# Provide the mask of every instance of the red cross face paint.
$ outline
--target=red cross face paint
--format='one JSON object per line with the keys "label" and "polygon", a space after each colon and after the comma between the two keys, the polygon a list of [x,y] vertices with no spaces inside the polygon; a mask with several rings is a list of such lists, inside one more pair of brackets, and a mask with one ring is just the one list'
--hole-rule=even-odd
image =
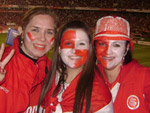
{"label": "red cross face paint", "polygon": [[97,40],[96,43],[96,56],[98,60],[102,65],[104,67],[108,69],[111,69],[118,65],[120,63],[121,63],[123,57],[125,52],[125,47],[126,41],[122,40]]}
{"label": "red cross face paint", "polygon": [[88,57],[89,41],[87,34],[82,30],[80,29],[70,29],[66,31],[65,31],[62,37],[61,42],[60,48],[61,56],[61,57],[63,61],[68,67],[73,68],[77,68],[82,67],[85,63]]}
{"label": "red cross face paint", "polygon": [[54,42],[54,37],[53,37],[49,40],[49,44],[52,46]]}

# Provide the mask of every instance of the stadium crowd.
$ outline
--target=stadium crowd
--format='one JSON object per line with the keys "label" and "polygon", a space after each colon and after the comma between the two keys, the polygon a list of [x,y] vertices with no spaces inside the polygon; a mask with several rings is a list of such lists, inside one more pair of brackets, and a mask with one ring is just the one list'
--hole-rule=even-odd
{"label": "stadium crowd", "polygon": [[[25,1],[17,0],[12,0],[14,1],[8,0],[2,0],[1,2],[0,0],[0,5],[4,5],[3,4],[7,5],[11,5],[11,4],[20,6],[21,7],[16,10],[22,10],[19,12],[15,11],[16,9],[10,8],[0,9],[4,11],[0,12],[0,17],[4,17],[2,18],[0,18],[0,26],[4,26],[8,24],[6,23],[16,23],[16,25],[17,25],[21,24],[21,20],[22,16],[25,12],[26,9],[21,8],[22,5],[26,6],[27,5],[40,5],[40,6],[44,4],[46,6],[53,6],[57,15],[58,15],[61,23],[59,24],[63,24],[69,21],[70,20],[79,19],[85,22],[93,29],[95,29],[96,20],[101,17],[103,16],[110,15],[117,15],[123,17],[128,20],[131,25],[131,35],[138,35],[144,37],[149,37],[150,35],[149,30],[150,32],[150,25],[149,27],[150,21],[150,14],[148,13],[143,13],[129,12],[125,12],[124,9],[136,9],[141,10],[150,8],[150,3],[148,3],[148,0],[129,0],[125,1],[115,0],[89,0],[71,0],[65,1],[61,0],[57,0],[57,2],[54,0],[35,0],[37,1],[29,0],[23,0]],[[78,8],[76,7],[82,7],[86,8],[86,7],[90,9],[89,7],[113,9],[113,8],[120,9],[120,11],[119,12],[115,11],[111,11],[87,10],[76,10],[72,7]],[[72,8],[69,10],[65,9],[62,8],[66,6]],[[61,7],[60,9],[58,8]]]}
{"label": "stadium crowd", "polygon": [[[93,29],[95,29],[96,20],[101,17],[107,15],[117,15],[123,17],[129,21],[131,25],[131,35],[137,35],[137,34],[143,37],[149,37],[150,35],[149,31],[150,29],[150,15],[148,14],[139,13],[135,13],[117,12],[99,11],[95,11],[73,10],[55,10],[56,13],[59,17],[61,23],[59,24],[63,24],[69,21],[70,20],[75,20],[79,19],[85,22]],[[20,25],[21,23],[22,13],[14,13],[7,12],[3,13],[0,13],[0,17],[4,17],[2,18],[0,18],[0,26],[4,26],[8,24],[6,23],[16,23],[16,25]]]}
{"label": "stadium crowd", "polygon": [[113,8],[130,9],[150,9],[150,7],[149,0],[64,0],[66,1],[61,0],[57,0],[57,2],[54,0],[35,0],[37,1],[33,0],[1,0],[0,3],[1,4],[6,4],[11,5],[9,4],[20,5],[44,5],[42,4],[46,5],[55,6],[59,6],[63,7],[63,6],[80,7],[91,7],[108,8]]}

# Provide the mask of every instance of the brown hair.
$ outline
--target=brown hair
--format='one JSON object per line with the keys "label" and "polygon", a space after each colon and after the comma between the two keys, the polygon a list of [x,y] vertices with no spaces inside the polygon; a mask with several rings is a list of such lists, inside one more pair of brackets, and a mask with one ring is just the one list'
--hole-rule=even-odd
{"label": "brown hair", "polygon": [[[132,51],[131,46],[130,46],[129,46],[129,50],[128,51],[126,50],[124,51],[127,52],[125,56],[123,64],[127,64],[131,62],[132,60]],[[126,41],[126,49],[127,47],[127,46],[131,44],[130,43],[129,41]]]}
{"label": "brown hair", "polygon": [[48,75],[45,80],[42,90],[38,106],[38,109],[44,99],[45,96],[50,89],[52,85],[53,80],[55,75],[55,72],[58,71],[60,75],[60,78],[55,90],[51,96],[52,96],[56,95],[61,84],[64,83],[65,79],[67,75],[66,70],[66,66],[61,59],[60,55],[59,54],[59,48],[61,41],[62,36],[64,32],[68,29],[81,29],[87,33],[89,40],[90,45],[89,47],[89,51],[88,58],[83,68],[82,74],[81,75],[77,84],[75,96],[75,100],[74,104],[73,113],[79,113],[83,111],[83,104],[85,99],[86,101],[86,113],[89,113],[91,109],[91,97],[93,84],[94,72],[95,66],[96,68],[95,59],[96,59],[93,52],[92,41],[92,33],[88,26],[82,22],[80,21],[72,21],[70,22],[69,22],[62,27],[58,33],[58,34],[55,41],[56,42],[55,45],[54,52],[51,65],[51,68]]}
{"label": "brown hair", "polygon": [[42,7],[34,7],[36,8],[32,8],[27,11],[24,16],[22,20],[22,24],[21,25],[23,30],[24,30],[30,21],[34,16],[42,14],[43,15],[47,15],[51,16],[54,20],[55,26],[55,32],[57,30],[58,24],[58,18],[55,14],[54,11],[49,9],[50,8]]}

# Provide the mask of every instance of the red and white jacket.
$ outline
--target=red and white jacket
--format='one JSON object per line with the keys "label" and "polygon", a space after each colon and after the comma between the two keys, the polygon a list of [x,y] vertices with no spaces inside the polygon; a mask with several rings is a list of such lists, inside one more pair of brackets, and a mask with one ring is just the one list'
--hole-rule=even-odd
{"label": "red and white jacket", "polygon": [[[77,75],[70,84],[66,85],[65,86],[65,90],[60,94],[55,97],[52,97],[51,95],[53,91],[56,87],[57,82],[57,78],[56,76],[54,83],[53,81],[53,86],[51,90],[50,90],[45,98],[45,100],[43,104],[45,105],[46,102],[45,112],[48,113],[54,112],[55,113],[69,112],[73,112],[74,101],[75,97],[75,92],[77,84],[78,81],[81,74],[81,73]],[[91,108],[92,112],[101,113],[114,113],[113,110],[113,106],[111,93],[110,92],[103,80],[96,72],[95,75],[93,85],[91,101]],[[85,110],[85,105],[84,103],[83,110],[84,112]]]}
{"label": "red and white jacket", "polygon": [[50,64],[50,60],[45,56],[42,57],[38,59],[38,60],[35,64],[33,61],[22,54],[20,53],[19,46],[19,42],[17,37],[14,41],[14,42],[13,46],[6,47],[3,57],[3,59],[9,54],[12,48],[16,49],[15,50],[15,54],[6,66],[5,68],[7,73],[3,81],[0,82],[0,113],[12,113],[25,112],[26,110],[26,113],[36,113],[38,101],[40,94],[43,80],[44,80],[46,74],[45,71],[46,68],[49,68]]}
{"label": "red and white jacket", "polygon": [[99,64],[98,65],[99,68],[102,73],[105,80],[107,84],[111,91],[113,99],[114,105],[114,112],[117,113],[150,113],[150,69],[139,64],[138,63],[136,60],[133,60],[133,61],[126,65],[121,66],[121,70],[115,82],[111,84],[108,81],[106,77],[104,72],[104,68]]}

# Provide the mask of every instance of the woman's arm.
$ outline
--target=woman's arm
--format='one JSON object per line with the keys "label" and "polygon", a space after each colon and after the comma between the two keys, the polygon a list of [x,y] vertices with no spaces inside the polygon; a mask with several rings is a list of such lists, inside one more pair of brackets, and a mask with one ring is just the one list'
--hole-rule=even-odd
{"label": "woman's arm", "polygon": [[12,49],[6,58],[2,61],[1,61],[4,51],[5,47],[4,43],[1,44],[0,53],[0,84],[2,84],[3,83],[6,72],[6,70],[4,69],[7,64],[10,60],[14,54],[15,51],[16,50]]}

